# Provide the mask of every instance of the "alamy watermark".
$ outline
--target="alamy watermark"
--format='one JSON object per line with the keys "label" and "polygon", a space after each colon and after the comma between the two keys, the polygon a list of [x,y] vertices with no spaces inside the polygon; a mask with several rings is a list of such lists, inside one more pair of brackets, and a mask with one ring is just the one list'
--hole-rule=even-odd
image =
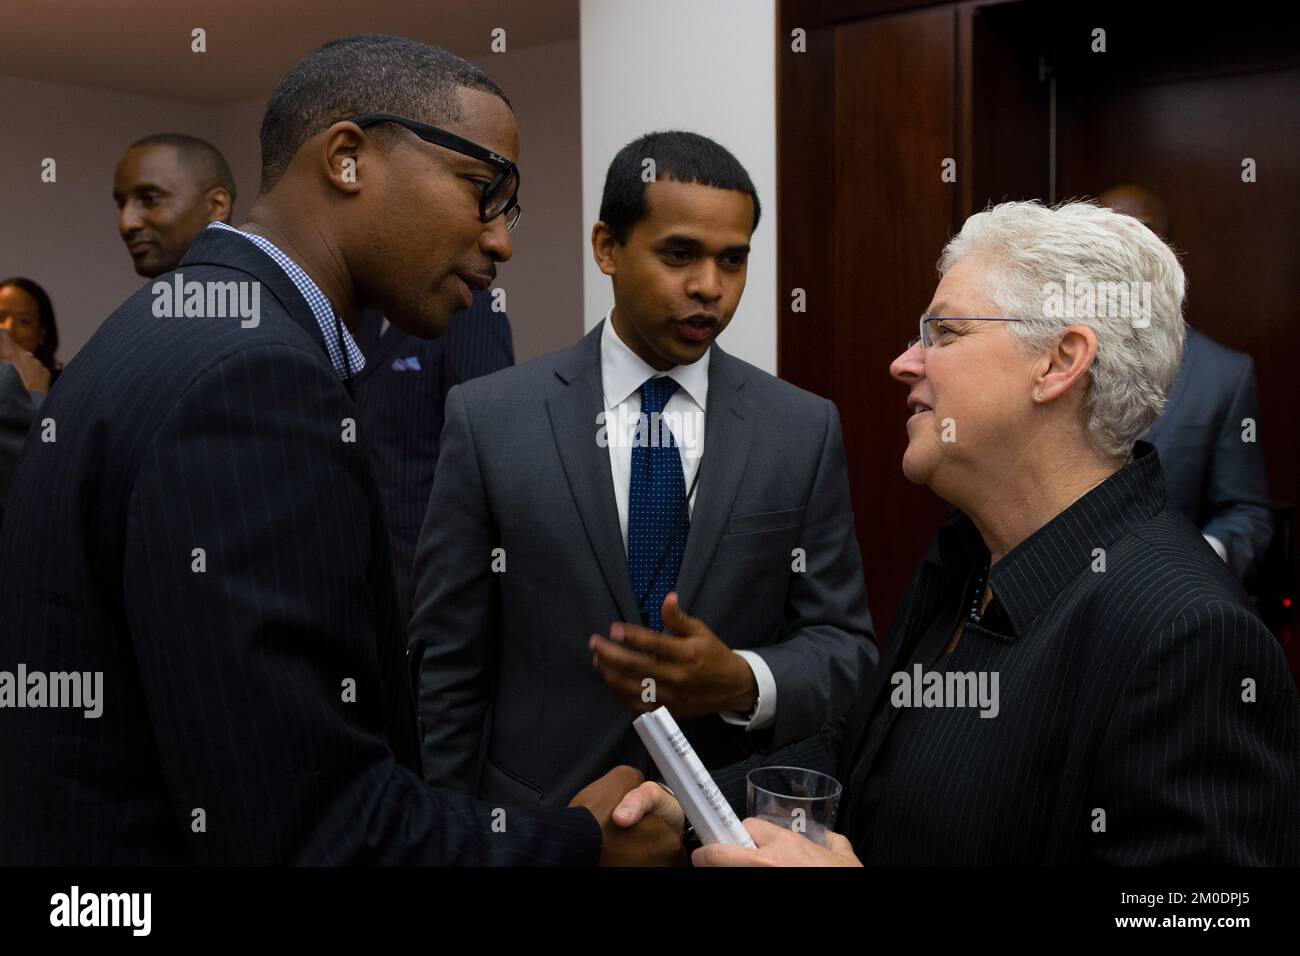
{"label": "alamy watermark", "polygon": [[1066,273],[1064,283],[1048,282],[1043,285],[1043,313],[1045,318],[1097,318],[1106,317],[1131,319],[1133,328],[1146,328],[1150,326],[1152,313],[1151,300],[1152,294],[1151,283],[1142,281],[1121,282],[1093,281],[1087,278],[1077,278],[1071,273]]}
{"label": "alamy watermark", "polygon": [[73,884],[68,893],[56,893],[51,896],[50,925],[54,927],[130,927],[134,936],[148,936],[151,931],[151,908],[152,896],[150,892],[108,893],[81,892],[80,886]]}
{"label": "alamy watermark", "polygon": [[159,280],[154,283],[151,290],[154,297],[153,315],[162,318],[185,317],[208,318],[240,318],[242,328],[256,328],[260,323],[260,281],[185,281],[182,273],[176,272],[171,281]]}
{"label": "alamy watermark", "polygon": [[103,707],[102,692],[103,672],[61,672],[29,671],[24,663],[19,663],[15,672],[0,669],[0,708],[55,708],[82,709],[84,717],[94,719],[101,717]]}
{"label": "alamy watermark", "polygon": [[697,409],[681,412],[631,413],[626,406],[621,405],[613,413],[599,412],[596,417],[597,432],[596,440],[598,447],[678,447],[685,458],[695,458],[702,454],[702,442],[704,430],[704,415]]}
{"label": "alamy watermark", "polygon": [[995,718],[999,712],[999,673],[982,671],[925,671],[920,663],[915,663],[911,672],[899,671],[892,674],[890,680],[893,690],[890,697],[891,705],[897,708],[980,708],[980,718]]}

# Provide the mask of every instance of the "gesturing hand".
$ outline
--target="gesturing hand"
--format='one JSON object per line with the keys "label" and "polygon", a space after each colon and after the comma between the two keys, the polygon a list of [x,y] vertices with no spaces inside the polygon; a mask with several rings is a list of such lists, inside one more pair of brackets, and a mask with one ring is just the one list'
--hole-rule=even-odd
{"label": "gesturing hand", "polygon": [[30,391],[48,392],[50,384],[50,373],[42,363],[15,343],[7,329],[0,329],[0,361],[14,365],[25,387]]}
{"label": "gesturing hand", "polygon": [[757,698],[757,684],[750,666],[721,641],[704,622],[686,614],[679,608],[677,592],[669,592],[662,606],[663,620],[672,633],[660,633],[626,622],[612,623],[608,639],[596,633],[589,638],[593,666],[624,707],[638,715],[666,705],[676,717],[690,717],[726,711],[752,711]]}

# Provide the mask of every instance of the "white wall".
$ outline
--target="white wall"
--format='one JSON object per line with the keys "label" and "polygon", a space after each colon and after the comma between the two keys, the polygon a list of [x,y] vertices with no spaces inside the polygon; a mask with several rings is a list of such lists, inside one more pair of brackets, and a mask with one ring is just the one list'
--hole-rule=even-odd
{"label": "white wall", "polygon": [[579,46],[577,39],[471,58],[503,89],[514,107],[520,131],[521,219],[513,234],[513,259],[498,267],[498,287],[503,289],[518,363],[573,345],[582,335],[584,328],[582,259],[575,249],[575,237],[583,231]]}
{"label": "white wall", "polygon": [[597,220],[606,168],[619,147],[651,130],[685,129],[708,136],[729,149],[748,170],[763,204],[763,218],[753,239],[746,290],[731,324],[718,341],[724,349],[774,374],[776,367],[776,200],[775,0],[659,0],[654,4],[619,0],[582,0],[580,11],[582,117],[582,185],[585,328],[593,327],[613,303],[609,280],[594,266],[589,245],[590,228]]}
{"label": "white wall", "polygon": [[270,90],[265,95],[250,99],[219,104],[212,109],[212,135],[220,139],[222,151],[236,181],[237,195],[231,222],[237,225],[245,220],[257,195],[260,181],[260,125]]}

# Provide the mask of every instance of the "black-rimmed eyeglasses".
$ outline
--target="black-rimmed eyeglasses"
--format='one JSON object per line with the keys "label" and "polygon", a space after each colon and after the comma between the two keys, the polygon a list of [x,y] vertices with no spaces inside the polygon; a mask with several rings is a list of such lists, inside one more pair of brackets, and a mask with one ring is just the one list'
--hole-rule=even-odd
{"label": "black-rimmed eyeglasses", "polygon": [[362,128],[386,122],[401,125],[423,140],[487,163],[497,170],[496,176],[481,193],[478,213],[483,222],[488,222],[505,214],[507,230],[513,230],[522,213],[517,198],[520,181],[519,170],[514,162],[454,133],[439,127],[389,113],[373,113],[350,118],[351,122]]}
{"label": "black-rimmed eyeglasses", "polygon": [[1019,322],[1024,320],[1019,318],[1009,317],[965,317],[931,316],[927,311],[920,315],[919,326],[919,335],[908,342],[905,350],[911,350],[919,341],[925,349],[931,347],[935,344],[934,336],[930,333],[929,323],[940,321],[960,322],[983,321],[1010,322]]}

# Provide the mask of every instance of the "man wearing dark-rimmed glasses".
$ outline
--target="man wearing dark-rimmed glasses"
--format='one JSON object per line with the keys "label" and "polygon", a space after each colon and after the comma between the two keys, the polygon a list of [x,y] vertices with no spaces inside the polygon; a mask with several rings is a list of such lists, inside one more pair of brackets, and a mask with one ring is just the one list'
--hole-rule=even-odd
{"label": "man wearing dark-rimmed glasses", "polygon": [[353,117],[351,121],[364,129],[383,123],[391,123],[404,127],[426,142],[438,145],[487,164],[496,172],[493,178],[484,185],[480,179],[481,192],[479,203],[479,214],[482,221],[487,223],[504,214],[508,231],[513,231],[523,210],[518,203],[519,171],[515,163],[507,158],[440,127],[387,113],[375,113]]}
{"label": "man wearing dark-rimmed glasses", "polygon": [[[0,719],[0,766],[24,769],[0,775],[0,864],[572,864],[626,861],[633,845],[665,861],[681,850],[675,827],[613,826],[613,808],[642,775],[625,766],[584,787],[565,809],[506,807],[430,788],[423,781],[406,649],[379,493],[348,386],[364,362],[352,336],[364,308],[378,309],[403,333],[434,338],[510,256],[519,138],[512,108],[491,78],[451,53],[400,37],[363,34],[328,43],[293,66],[271,95],[261,126],[261,192],[240,229],[214,222],[197,237],[177,269],[142,288],[99,327],[41,410],[58,424],[58,442],[30,442],[14,479],[0,542],[0,660],[30,662],[31,672],[94,673],[105,694],[101,713],[7,708]],[[204,314],[203,295],[187,298],[183,314],[156,311],[156,295],[205,286],[256,304],[256,315]]]}

